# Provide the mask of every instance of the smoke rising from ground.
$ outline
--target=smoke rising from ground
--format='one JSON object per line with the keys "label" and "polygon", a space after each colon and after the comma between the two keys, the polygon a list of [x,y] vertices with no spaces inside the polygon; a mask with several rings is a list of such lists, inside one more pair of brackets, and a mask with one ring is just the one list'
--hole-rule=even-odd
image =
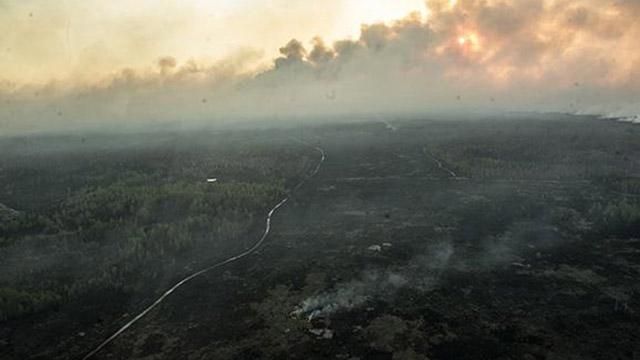
{"label": "smoke rising from ground", "polygon": [[407,286],[424,291],[430,290],[437,285],[440,273],[446,269],[455,250],[450,243],[443,243],[433,247],[424,255],[417,257],[404,266],[393,269],[364,271],[359,278],[337,285],[334,290],[305,299],[292,314],[296,316],[304,316],[311,320],[318,317],[325,317],[337,312],[357,308],[372,300],[392,296],[400,289]]}
{"label": "smoke rising from ground", "polygon": [[514,268],[523,268],[527,266],[523,257],[528,252],[550,249],[564,242],[555,228],[541,219],[533,221],[521,221],[512,223],[502,234],[478,239],[480,244],[476,251],[462,246],[457,247],[450,241],[440,241],[428,247],[425,253],[414,258],[406,264],[386,269],[371,269],[363,272],[355,279],[338,284],[331,290],[309,297],[301,302],[292,314],[298,317],[305,317],[310,320],[320,317],[327,317],[337,312],[354,309],[376,300],[387,300],[396,294],[401,288],[409,288],[424,292],[432,291],[438,287],[445,272],[449,271],[466,272],[475,272],[492,271],[505,265]]}
{"label": "smoke rising from ground", "polygon": [[640,115],[640,52],[637,48],[637,39],[640,34],[640,3],[630,0],[605,3],[593,0],[458,0],[428,0],[428,17],[415,13],[392,23],[363,25],[359,39],[347,39],[328,44],[320,36],[308,41],[294,38],[279,49],[281,55],[265,67],[261,54],[247,49],[216,63],[161,57],[153,67],[124,69],[108,77],[78,84],[52,83],[44,87],[18,88],[8,82],[0,86],[0,127],[8,132],[91,126],[107,127],[150,122],[203,123],[244,119],[280,119],[378,113],[418,114],[427,112],[526,111],[553,111],[625,116]]}

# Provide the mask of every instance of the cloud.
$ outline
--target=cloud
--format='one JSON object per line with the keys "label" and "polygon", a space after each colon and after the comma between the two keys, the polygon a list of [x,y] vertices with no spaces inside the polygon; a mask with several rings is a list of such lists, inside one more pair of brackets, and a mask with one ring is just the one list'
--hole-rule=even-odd
{"label": "cloud", "polygon": [[335,53],[333,49],[327,47],[321,37],[315,37],[313,40],[313,48],[308,57],[309,61],[316,64],[323,64],[329,62],[334,59]]}
{"label": "cloud", "polygon": [[638,100],[640,83],[638,67],[640,52],[634,44],[640,30],[636,19],[639,5],[632,1],[605,4],[589,0],[573,1],[523,0],[519,1],[460,0],[453,7],[448,0],[429,0],[430,16],[425,21],[416,13],[393,23],[364,25],[359,39],[336,42],[331,50],[323,44],[321,50],[332,55],[321,62],[309,56],[297,57],[297,63],[307,65],[294,68],[278,67],[271,71],[282,73],[295,73],[296,79],[309,78],[309,91],[324,87],[340,88],[348,99],[345,110],[360,111],[402,110],[423,111],[439,108],[467,110],[489,108],[504,109],[573,111],[585,104],[598,104],[604,113],[613,108],[623,108]]}
{"label": "cloud", "polygon": [[64,106],[67,122],[75,124],[143,120],[178,121],[183,120],[213,121],[217,119],[310,117],[370,113],[421,113],[433,111],[501,111],[508,110],[582,112],[609,114],[640,114],[640,51],[636,46],[640,33],[640,3],[630,0],[605,3],[593,0],[458,0],[454,5],[448,0],[427,0],[429,15],[425,18],[416,12],[394,22],[362,25],[360,38],[339,40],[329,44],[318,36],[308,43],[294,37],[279,49],[280,54],[267,68],[255,52],[244,50],[213,64],[194,59],[182,62],[173,56],[162,57],[155,66],[126,68],[98,81],[70,85],[55,81],[42,88],[21,88],[9,82],[0,85],[1,98],[7,106],[0,109],[0,123],[8,127],[20,123],[24,129],[48,121],[51,126],[64,123],[63,119],[51,118],[51,112]]}
{"label": "cloud", "polygon": [[303,62],[306,56],[307,56],[307,52],[302,43],[295,39],[291,39],[285,46],[280,48],[279,52],[283,55],[275,60],[275,68],[277,69],[288,66],[288,65]]}
{"label": "cloud", "polygon": [[[162,74],[166,74],[176,67],[177,66],[177,62],[175,58],[170,56],[166,56],[159,59],[158,60],[158,65]],[[195,68],[197,71],[197,66]]]}

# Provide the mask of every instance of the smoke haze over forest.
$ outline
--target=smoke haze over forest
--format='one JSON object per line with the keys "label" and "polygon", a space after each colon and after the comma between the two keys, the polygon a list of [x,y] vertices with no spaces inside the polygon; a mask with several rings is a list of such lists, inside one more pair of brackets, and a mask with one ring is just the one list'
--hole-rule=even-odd
{"label": "smoke haze over forest", "polygon": [[[64,57],[55,56],[35,39],[44,32],[55,33],[67,45],[77,19],[63,16],[46,5],[34,2],[15,4],[0,0],[5,37],[0,39],[5,55],[0,57],[0,101],[0,129],[5,133],[40,130],[59,130],[87,126],[112,127],[150,122],[199,123],[238,119],[278,119],[368,114],[418,114],[431,112],[536,111],[583,113],[625,117],[640,115],[640,51],[636,45],[640,32],[640,2],[633,0],[607,1],[583,0],[431,0],[409,12],[415,4],[407,1],[380,8],[380,12],[408,13],[396,19],[355,15],[367,5],[355,6],[356,2],[329,1],[324,5],[295,4],[276,22],[289,24],[275,28],[269,37],[269,24],[260,17],[261,12],[284,10],[285,4],[244,1],[233,6],[224,1],[208,7],[218,10],[212,23],[234,22],[232,29],[244,27],[235,46],[211,46],[211,56],[190,38],[199,30],[215,35],[223,32],[204,21],[189,25],[190,16],[198,20],[198,0],[183,6],[170,1],[154,7],[148,4],[106,14],[95,23],[96,33],[85,35],[88,46],[79,49],[58,49],[77,60],[66,68]],[[265,38],[283,38],[283,33],[291,32],[279,47],[264,49],[270,42],[247,34],[260,31]],[[81,16],[87,11],[81,3],[69,2],[65,14]],[[381,19],[361,26],[358,35],[349,36],[350,22]],[[25,65],[42,56],[44,63],[26,75]],[[313,24],[328,21],[334,11],[336,24],[326,29]],[[183,43],[185,49],[198,48],[196,52],[169,53]],[[135,20],[124,25],[114,20],[128,17]],[[307,34],[306,23],[318,34]]]}

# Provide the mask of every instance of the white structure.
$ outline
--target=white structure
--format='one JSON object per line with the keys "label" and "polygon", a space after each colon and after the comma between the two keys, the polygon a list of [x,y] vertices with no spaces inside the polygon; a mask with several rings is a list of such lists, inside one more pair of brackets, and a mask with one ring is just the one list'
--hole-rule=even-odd
{"label": "white structure", "polygon": [[373,251],[378,252],[382,251],[382,247],[379,245],[372,245],[367,248],[369,251]]}

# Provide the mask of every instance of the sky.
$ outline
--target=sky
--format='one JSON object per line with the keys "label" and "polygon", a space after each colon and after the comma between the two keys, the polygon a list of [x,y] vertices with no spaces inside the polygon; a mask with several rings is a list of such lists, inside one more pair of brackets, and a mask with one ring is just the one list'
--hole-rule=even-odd
{"label": "sky", "polygon": [[153,122],[201,122],[251,118],[277,119],[365,114],[412,114],[439,111],[557,111],[629,117],[640,114],[640,21],[640,0],[208,0],[59,0],[0,0],[0,134],[4,133]]}
{"label": "sky", "polygon": [[230,0],[64,0],[59,1],[37,0],[0,0],[0,30],[3,35],[0,39],[0,79],[21,84],[41,84],[52,80],[89,79],[97,74],[105,74],[123,67],[142,67],[152,63],[161,56],[171,56],[183,61],[190,59],[208,60],[219,59],[243,49],[251,49],[269,57],[275,56],[279,47],[294,36],[306,41],[320,35],[329,40],[358,36],[361,24],[400,18],[412,11],[424,11],[426,5],[420,0]]}

